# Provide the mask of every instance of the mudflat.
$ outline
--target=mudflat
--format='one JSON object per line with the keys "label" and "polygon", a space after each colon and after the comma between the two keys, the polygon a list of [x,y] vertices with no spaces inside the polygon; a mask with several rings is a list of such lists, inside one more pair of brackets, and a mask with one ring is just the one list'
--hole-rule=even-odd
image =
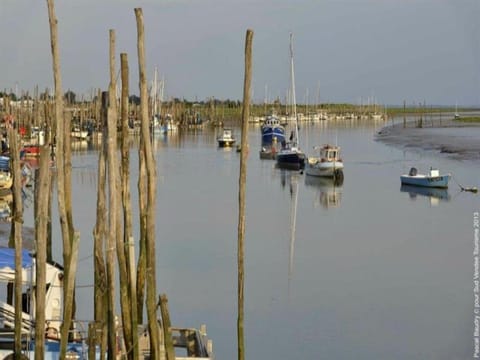
{"label": "mudflat", "polygon": [[404,148],[415,148],[422,150],[438,152],[459,160],[473,160],[480,161],[480,123],[476,123],[437,119],[422,122],[421,128],[418,121],[410,121],[405,124],[401,123],[397,123],[383,128],[376,134],[375,139],[384,143]]}

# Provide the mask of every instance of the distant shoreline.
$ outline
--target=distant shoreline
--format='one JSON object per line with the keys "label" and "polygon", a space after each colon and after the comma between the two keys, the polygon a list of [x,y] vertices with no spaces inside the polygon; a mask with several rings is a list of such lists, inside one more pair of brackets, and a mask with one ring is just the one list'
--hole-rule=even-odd
{"label": "distant shoreline", "polygon": [[411,121],[407,122],[405,128],[403,123],[398,123],[386,126],[379,131],[375,136],[375,140],[398,147],[437,152],[453,159],[462,160],[469,160],[480,161],[480,123],[437,119],[433,120],[423,121],[422,128],[418,127],[418,121]]}

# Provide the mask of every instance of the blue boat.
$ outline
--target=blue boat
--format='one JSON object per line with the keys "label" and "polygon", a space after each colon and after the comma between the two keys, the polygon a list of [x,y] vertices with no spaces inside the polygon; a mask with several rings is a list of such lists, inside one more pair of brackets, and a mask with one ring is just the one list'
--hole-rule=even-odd
{"label": "blue boat", "polygon": [[295,143],[294,144],[286,143],[285,146],[276,154],[277,166],[280,168],[299,170],[305,168],[305,159],[306,157],[304,153],[299,149]]}
{"label": "blue boat", "polygon": [[451,174],[440,174],[438,169],[431,168],[427,175],[423,174],[418,174],[416,168],[411,168],[408,174],[401,175],[401,184],[406,185],[435,188],[448,188],[448,183],[451,177]]}
{"label": "blue boat", "polygon": [[285,128],[281,124],[278,116],[272,113],[265,118],[264,122],[261,127],[262,145],[270,145],[275,142],[281,143],[281,142],[285,141]]}

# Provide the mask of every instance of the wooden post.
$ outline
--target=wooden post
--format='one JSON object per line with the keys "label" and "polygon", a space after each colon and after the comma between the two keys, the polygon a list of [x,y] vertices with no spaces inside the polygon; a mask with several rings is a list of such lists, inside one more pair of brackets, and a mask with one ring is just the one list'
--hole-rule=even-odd
{"label": "wooden post", "polygon": [[38,178],[35,175],[35,188],[36,194],[35,201],[37,213],[36,215],[35,236],[37,243],[36,253],[35,296],[36,301],[35,304],[35,360],[43,360],[45,351],[45,324],[46,318],[45,314],[46,292],[46,272],[47,250],[48,235],[50,219],[51,197],[50,153],[50,144],[49,127],[45,127],[45,142],[41,147],[39,168],[37,172]]}
{"label": "wooden post", "polygon": [[103,133],[102,138],[102,145],[99,152],[98,169],[96,222],[93,233],[94,239],[94,266],[95,272],[94,303],[95,321],[102,329],[99,341],[101,350],[100,355],[102,360],[105,358],[107,326],[106,319],[108,298],[108,294],[105,290],[107,286],[106,266],[104,256],[104,251],[106,235],[106,178],[107,130],[106,121],[107,123],[107,104],[108,102],[107,93],[102,93],[99,101],[102,106],[101,117],[98,121],[102,124],[101,128]]}
{"label": "wooden post", "polygon": [[20,163],[19,152],[18,136],[14,128],[10,127],[8,131],[8,135],[10,144],[11,162],[11,171],[13,175],[13,214],[12,221],[13,237],[15,248],[15,275],[14,288],[15,310],[15,343],[14,347],[15,351],[15,358],[20,359],[22,346],[21,342],[22,330],[22,285],[23,281],[22,270],[22,234],[21,234],[23,219],[23,213]]}
{"label": "wooden post", "polygon": [[247,138],[248,134],[248,126],[251,82],[252,72],[251,57],[252,59],[252,48],[253,30],[248,29],[246,33],[245,52],[245,71],[244,82],[243,103],[242,116],[241,153],[239,183],[239,201],[237,253],[238,273],[238,307],[237,330],[238,352],[238,360],[243,360],[245,356],[244,331],[244,247],[245,225],[245,211],[247,160],[249,151]]}
{"label": "wooden post", "polygon": [[115,256],[116,248],[117,206],[116,177],[116,114],[115,83],[115,70],[114,51],[115,35],[113,30],[110,30],[110,74],[109,101],[107,113],[107,124],[108,128],[107,149],[108,189],[109,208],[108,219],[109,229],[107,239],[107,251],[106,255],[108,300],[108,313],[107,317],[108,327],[107,333],[108,339],[108,359],[114,359],[116,355],[116,335],[115,312]]}
{"label": "wooden post", "polygon": [[58,209],[60,218],[63,244],[64,276],[64,292],[63,322],[61,327],[60,358],[64,358],[66,353],[69,329],[72,323],[72,318],[74,310],[74,282],[76,270],[76,254],[78,242],[77,236],[74,232],[71,205],[71,148],[69,143],[65,144],[70,138],[70,121],[68,117],[64,117],[63,95],[61,83],[61,79],[58,42],[57,23],[53,0],[47,0],[49,17],[52,57],[52,64],[54,77],[55,99],[56,139],[57,144],[56,165],[59,170],[57,173]]}
{"label": "wooden post", "polygon": [[97,338],[97,323],[95,322],[89,322],[88,327],[88,338],[87,342],[88,348],[88,359],[96,359],[96,347],[98,343]]}
{"label": "wooden post", "polygon": [[157,318],[156,291],[155,238],[156,234],[155,229],[155,211],[156,189],[156,169],[151,142],[149,135],[148,98],[145,70],[146,69],[145,60],[144,34],[143,13],[141,8],[135,8],[135,12],[137,23],[137,43],[139,67],[140,90],[141,106],[141,135],[143,143],[143,155],[146,161],[147,185],[146,243],[146,275],[146,301],[151,354],[151,359],[157,359],[159,355],[159,332]]}
{"label": "wooden post", "polygon": [[132,229],[131,203],[130,196],[129,146],[128,113],[129,77],[128,59],[127,54],[121,53],[121,78],[122,82],[121,105],[121,117],[122,131],[121,144],[122,162],[121,166],[122,176],[121,175],[122,186],[123,218],[124,228],[123,240],[124,244],[122,249],[125,253],[127,275],[126,284],[129,285],[128,292],[130,307],[128,311],[130,318],[130,328],[131,338],[125,339],[126,346],[129,359],[133,360],[138,358],[138,347],[136,285],[135,268],[135,256]]}
{"label": "wooden post", "polygon": [[167,360],[175,360],[175,355],[172,337],[171,324],[168,307],[168,300],[166,294],[162,294],[159,298],[159,301],[162,319],[163,329],[164,341],[166,352]]}

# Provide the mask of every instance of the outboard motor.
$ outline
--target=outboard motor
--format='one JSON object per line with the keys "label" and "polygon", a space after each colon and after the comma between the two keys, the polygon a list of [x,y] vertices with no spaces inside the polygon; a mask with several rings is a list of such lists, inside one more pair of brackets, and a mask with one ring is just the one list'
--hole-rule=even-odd
{"label": "outboard motor", "polygon": [[409,176],[416,176],[417,174],[417,169],[414,167],[412,167],[409,172]]}

